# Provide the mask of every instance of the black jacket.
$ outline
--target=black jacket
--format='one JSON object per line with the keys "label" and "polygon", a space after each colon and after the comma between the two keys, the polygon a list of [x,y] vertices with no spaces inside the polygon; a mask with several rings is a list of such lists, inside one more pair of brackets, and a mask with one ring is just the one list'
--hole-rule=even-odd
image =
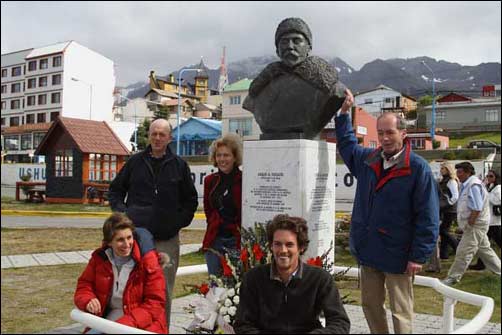
{"label": "black jacket", "polygon": [[147,229],[154,235],[155,239],[167,240],[175,236],[181,228],[188,226],[191,222],[198,205],[198,195],[190,175],[190,169],[186,162],[172,153],[168,147],[157,176],[155,176],[149,158],[151,150],[150,145],[147,149],[131,156],[119,173],[110,185],[109,200],[113,211],[125,212],[137,227],[143,227]]}
{"label": "black jacket", "polygon": [[[263,333],[267,334],[276,333],[284,334],[305,333],[349,334],[350,322],[341,301],[338,290],[330,274],[323,269],[303,264],[287,286],[280,280],[271,278],[271,264],[255,267],[245,274],[240,291],[240,300],[234,327],[236,333]],[[326,328],[322,327],[319,317],[322,310],[326,320]]]}

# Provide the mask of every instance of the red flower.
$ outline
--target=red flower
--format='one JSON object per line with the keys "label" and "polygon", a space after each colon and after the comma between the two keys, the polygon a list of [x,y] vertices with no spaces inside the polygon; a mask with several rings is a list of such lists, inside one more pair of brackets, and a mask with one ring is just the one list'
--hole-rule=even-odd
{"label": "red flower", "polygon": [[322,261],[321,257],[317,256],[316,258],[311,258],[307,260],[307,264],[310,265],[318,267],[322,267]]}
{"label": "red flower", "polygon": [[204,295],[206,295],[209,291],[209,285],[207,284],[202,284],[199,288],[199,292]]}
{"label": "red flower", "polygon": [[233,275],[233,271],[232,270],[228,264],[226,259],[224,259],[226,258],[222,256],[221,255],[220,260],[223,270],[223,275],[227,277],[231,277]]}
{"label": "red flower", "polygon": [[252,249],[256,260],[259,261],[264,257],[264,253],[263,252],[258,244],[254,244],[253,249]]}
{"label": "red flower", "polygon": [[241,250],[240,259],[245,265],[248,262],[249,256],[247,249],[245,249],[245,248]]}

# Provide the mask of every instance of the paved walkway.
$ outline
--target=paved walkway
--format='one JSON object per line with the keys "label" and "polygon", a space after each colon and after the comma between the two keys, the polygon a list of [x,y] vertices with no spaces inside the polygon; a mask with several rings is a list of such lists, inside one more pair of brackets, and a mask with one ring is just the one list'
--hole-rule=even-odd
{"label": "paved walkway", "polygon": [[[170,334],[182,334],[187,333],[183,330],[192,322],[192,316],[184,311],[183,308],[188,306],[194,298],[194,295],[184,297],[173,300],[170,330]],[[414,333],[421,334],[442,334],[442,318],[438,316],[421,314],[417,314],[415,319],[414,326]],[[360,306],[350,305],[345,305],[345,308],[351,321],[351,325],[350,334],[370,334],[369,329]],[[43,334],[72,334],[81,333],[83,326],[77,323],[68,326],[54,329]],[[501,334],[501,324],[489,323],[479,332],[482,334]],[[455,319],[455,330],[469,321],[464,319]],[[391,331],[393,330],[390,312],[388,310],[387,316]]]}
{"label": "paved walkway", "polygon": [[[50,253],[44,253],[21,255],[1,256],[1,269],[16,268],[35,266],[41,266],[65,264],[70,264],[87,263],[93,251],[94,250],[88,250],[86,251],[60,252]],[[202,246],[199,244],[186,244],[181,246],[180,253],[183,255],[197,251]]]}

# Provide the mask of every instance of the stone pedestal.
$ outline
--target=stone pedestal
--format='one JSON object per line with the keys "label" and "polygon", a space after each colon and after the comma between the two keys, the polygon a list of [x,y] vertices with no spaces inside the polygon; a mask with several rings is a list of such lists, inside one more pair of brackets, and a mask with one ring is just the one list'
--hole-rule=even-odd
{"label": "stone pedestal", "polygon": [[303,217],[308,222],[310,245],[303,259],[320,256],[330,248],[330,243],[334,245],[329,257],[334,262],[335,197],[336,144],[330,143],[301,139],[292,140],[248,141],[244,142],[242,223],[243,227],[253,227],[255,223],[265,223],[271,220],[276,214],[285,214]]}

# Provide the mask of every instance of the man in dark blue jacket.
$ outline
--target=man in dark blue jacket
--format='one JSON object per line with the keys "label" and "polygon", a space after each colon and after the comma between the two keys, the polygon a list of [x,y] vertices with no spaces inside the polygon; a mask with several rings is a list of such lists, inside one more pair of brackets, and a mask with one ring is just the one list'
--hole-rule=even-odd
{"label": "man in dark blue jacket", "polygon": [[126,213],[137,227],[142,227],[147,229],[153,234],[157,251],[169,254],[171,265],[164,268],[167,289],[166,304],[166,319],[169,325],[172,294],[178,265],[180,244],[178,231],[190,224],[198,205],[198,195],[190,175],[190,169],[186,162],[171,152],[168,145],[171,140],[171,127],[168,121],[161,119],[153,121],[149,130],[149,138],[150,144],[146,149],[131,156],[110,186],[109,198],[112,210]]}
{"label": "man in dark blue jacket", "polygon": [[413,152],[407,139],[404,122],[398,115],[391,113],[384,113],[377,120],[378,137],[381,147],[374,149],[360,147],[354,134],[349,112],[353,102],[353,95],[346,89],[346,99],[339,114],[335,119],[338,149],[346,165],[358,181],[354,203],[350,233],[350,248],[361,267],[361,296],[364,313],[372,333],[389,333],[384,306],[386,286],[389,295],[395,333],[412,333],[413,303],[413,278],[432,253],[437,239],[439,227],[439,203],[437,186],[428,163]]}

